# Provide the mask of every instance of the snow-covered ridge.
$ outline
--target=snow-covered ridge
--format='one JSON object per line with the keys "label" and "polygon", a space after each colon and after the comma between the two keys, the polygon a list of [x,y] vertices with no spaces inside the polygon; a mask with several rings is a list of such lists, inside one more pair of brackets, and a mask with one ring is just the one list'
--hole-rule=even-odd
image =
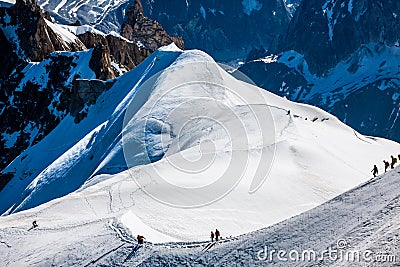
{"label": "snow-covered ridge", "polygon": [[69,43],[73,43],[79,40],[76,35],[65,29],[65,27],[64,27],[59,24],[53,23],[45,19],[47,25],[56,33],[60,35],[65,42]]}
{"label": "snow-covered ridge", "polygon": [[114,31],[112,31],[108,33],[107,34],[99,30],[98,30],[92,26],[88,25],[75,26],[53,23],[53,25],[58,28],[60,32],[66,32],[63,30],[65,30],[71,33],[76,36],[81,35],[87,33],[92,33],[96,35],[106,36],[109,35],[116,37],[125,41],[129,43],[133,43],[133,42],[120,35],[120,34]]}

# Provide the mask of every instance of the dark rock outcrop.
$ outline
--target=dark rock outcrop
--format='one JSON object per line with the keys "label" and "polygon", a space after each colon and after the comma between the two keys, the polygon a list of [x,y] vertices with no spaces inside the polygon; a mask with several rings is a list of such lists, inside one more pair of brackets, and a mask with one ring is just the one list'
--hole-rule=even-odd
{"label": "dark rock outcrop", "polygon": [[126,22],[122,24],[121,31],[121,35],[130,40],[136,43],[141,44],[146,48],[154,51],[161,46],[169,44],[173,42],[182,49],[184,49],[184,43],[181,37],[172,37],[168,35],[168,34],[158,22],[150,19],[144,16],[143,8],[140,0],[135,0],[134,4],[127,9],[126,14]]}
{"label": "dark rock outcrop", "polygon": [[9,8],[0,8],[0,28],[4,29],[8,28],[15,32],[15,36],[9,36],[15,39],[13,44],[14,48],[19,57],[37,62],[41,61],[54,51],[80,51],[86,48],[77,38],[74,42],[66,42],[50,28],[46,22],[46,15],[36,3],[34,0],[17,0],[15,4]]}
{"label": "dark rock outcrop", "polygon": [[113,80],[108,81],[94,80],[86,80],[76,79],[75,81],[74,79],[71,95],[65,100],[69,102],[69,111],[71,115],[75,118],[75,123],[79,123],[82,119],[86,117],[87,113],[85,106],[89,106],[95,104],[99,96],[104,92],[110,89],[113,85],[115,81]]}
{"label": "dark rock outcrop", "polygon": [[21,63],[19,58],[15,52],[13,51],[12,44],[8,41],[3,32],[3,31],[0,30],[0,65],[2,66],[0,69],[0,81],[8,77],[8,76],[14,69],[17,65]]}
{"label": "dark rock outcrop", "polygon": [[111,79],[116,77],[111,65],[110,52],[109,47],[106,45],[99,44],[93,49],[92,54],[92,56],[89,62],[89,66],[95,73],[97,78],[101,80],[106,80]]}
{"label": "dark rock outcrop", "polygon": [[99,44],[103,46],[108,47],[110,59],[119,64],[126,69],[129,70],[133,68],[139,64],[146,58],[154,51],[143,47],[139,47],[137,44],[132,41],[117,37],[113,35],[108,35],[104,36],[99,34],[95,34],[91,32],[86,32],[77,36],[84,43],[87,48],[94,48],[99,45]]}

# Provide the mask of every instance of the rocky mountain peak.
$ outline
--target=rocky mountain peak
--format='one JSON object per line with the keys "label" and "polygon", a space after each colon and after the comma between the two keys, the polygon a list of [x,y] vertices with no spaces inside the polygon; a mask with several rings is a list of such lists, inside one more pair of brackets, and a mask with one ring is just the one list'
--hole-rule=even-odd
{"label": "rocky mountain peak", "polygon": [[48,13],[44,13],[34,0],[17,0],[15,4],[9,8],[0,8],[0,29],[2,29],[8,41],[12,44],[14,52],[24,61],[34,61],[39,62],[43,60],[51,53],[55,51],[79,51],[86,48],[77,37],[75,41],[67,42],[64,40],[49,26],[48,21],[49,18]]}
{"label": "rocky mountain peak", "polygon": [[[16,2],[14,6],[17,10],[25,11],[28,10],[33,13],[37,14],[41,14],[43,13],[40,7],[36,2],[35,0],[16,0]],[[25,13],[19,13],[22,14],[24,16],[28,15]]]}
{"label": "rocky mountain peak", "polygon": [[135,0],[134,4],[129,7],[126,12],[126,23],[131,24],[129,25],[134,25],[137,21],[138,20],[142,19],[143,16],[144,18],[144,14],[143,7],[140,0]]}
{"label": "rocky mountain peak", "polygon": [[128,8],[126,15],[126,22],[122,24],[121,31],[121,35],[126,38],[144,47],[153,51],[161,46],[169,44],[173,42],[182,49],[184,49],[184,43],[182,38],[178,37],[171,37],[157,21],[150,19],[143,14],[143,8],[140,0],[135,0],[135,2],[132,6]]}

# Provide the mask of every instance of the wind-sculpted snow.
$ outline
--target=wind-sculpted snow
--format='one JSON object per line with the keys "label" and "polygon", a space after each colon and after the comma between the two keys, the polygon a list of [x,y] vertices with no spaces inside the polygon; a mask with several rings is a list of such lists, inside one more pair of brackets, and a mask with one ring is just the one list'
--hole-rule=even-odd
{"label": "wind-sculpted snow", "polygon": [[[4,223],[0,223],[6,236],[18,235],[26,246],[39,234],[47,233],[37,242],[44,244],[54,237],[74,235],[64,243],[67,247],[78,242],[89,242],[72,249],[74,256],[81,247],[84,253],[69,262],[76,264],[98,263],[114,254],[127,258],[135,241],[131,236],[144,235],[151,243],[205,240],[211,229],[219,228],[223,237],[236,236],[278,223],[313,208],[369,179],[372,166],[400,150],[400,144],[386,140],[361,135],[329,114],[317,108],[292,102],[234,78],[215,63],[211,57],[199,50],[181,51],[172,45],[158,51],[133,70],[116,79],[114,86],[98,98],[97,103],[89,108],[87,116],[76,125],[71,117],[65,118],[53,132],[14,161],[8,168],[15,171],[15,177],[0,194],[0,200]],[[69,253],[49,250],[42,262],[58,262]],[[146,260],[147,247],[131,257],[137,261]],[[33,217],[40,226],[25,234],[24,227],[29,228]],[[96,248],[102,243],[95,257],[81,246]],[[107,241],[111,232],[123,241]],[[19,258],[14,254],[9,254],[8,260]],[[65,251],[59,247],[53,244],[56,251]],[[8,229],[14,223],[20,228]],[[79,231],[86,231],[81,240]],[[9,245],[10,241],[7,237],[4,242]]]}

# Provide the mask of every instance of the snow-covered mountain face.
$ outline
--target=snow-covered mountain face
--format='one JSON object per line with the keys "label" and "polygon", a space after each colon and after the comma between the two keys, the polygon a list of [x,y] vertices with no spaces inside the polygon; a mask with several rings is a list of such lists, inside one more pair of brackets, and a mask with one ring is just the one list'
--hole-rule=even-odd
{"label": "snow-covered mountain face", "polygon": [[112,219],[118,220],[135,235],[141,233],[151,242],[202,239],[212,227],[222,228],[225,236],[240,234],[279,222],[314,207],[370,178],[370,167],[399,150],[400,145],[390,141],[361,135],[321,109],[294,103],[236,79],[222,69],[205,53],[197,50],[184,52],[171,45],[154,53],[136,68],[116,79],[112,87],[101,95],[95,104],[89,107],[86,116],[78,124],[70,114],[61,121],[55,129],[36,145],[28,149],[10,164],[5,171],[13,174],[13,178],[0,193],[1,212],[7,214],[20,212],[34,216],[52,229],[96,221],[96,232]]}
{"label": "snow-covered mountain face", "polygon": [[[143,11],[134,6],[130,9],[138,12],[128,12],[124,33],[128,39],[115,32],[105,34],[87,25],[65,25],[52,22],[52,18],[37,5],[35,1],[25,1],[19,0],[14,3],[0,2],[0,44],[2,52],[0,56],[0,84],[1,88],[0,97],[0,171],[25,149],[35,144],[45,136],[68,114],[72,115],[77,123],[85,116],[87,107],[95,103],[98,96],[104,91],[109,89],[113,82],[102,82],[117,77],[135,67],[160,46],[169,44],[174,41],[183,48],[183,43],[181,39],[168,36],[160,24],[143,16]],[[0,172],[0,191],[13,175]]]}
{"label": "snow-covered mountain face", "polygon": [[325,1],[317,0],[310,1],[303,1],[299,7],[292,21],[281,50],[294,50],[303,55],[308,64],[310,71],[320,76],[336,65],[350,56],[362,46],[371,43],[379,43],[389,46],[393,46],[399,42],[400,36],[400,18],[397,13],[400,13],[400,3],[396,1],[354,0],[329,0]]}
{"label": "snow-covered mountain face", "polygon": [[398,67],[400,63],[399,50],[400,31],[399,24],[400,3],[396,1],[354,1],[303,1],[299,7],[291,23],[288,33],[272,51],[274,55],[250,62],[240,69],[249,76],[259,85],[266,89],[294,100],[316,105],[333,114],[357,130],[367,134],[382,136],[400,141],[400,125],[398,119],[400,105],[399,100],[400,86]]}
{"label": "snow-covered mountain face", "polygon": [[[286,32],[294,6],[300,1],[295,1],[288,7],[283,0],[246,0],[224,1],[213,1],[193,0],[185,1],[141,0],[145,15],[160,22],[169,34],[183,37],[186,47],[200,49],[209,53],[218,60],[226,61],[244,59],[249,51],[253,48],[262,46],[268,48],[277,36]],[[105,32],[114,31],[119,31],[124,20],[130,1],[126,0],[116,1],[87,1],[83,2],[68,0],[56,0],[52,1],[40,0],[39,4],[53,16],[59,22],[72,22],[78,19],[85,24],[89,24]]]}
{"label": "snow-covered mountain face", "polygon": [[38,3],[44,10],[48,11],[55,20],[60,23],[67,24],[75,22],[76,20],[80,20],[84,24],[91,25],[103,32],[108,32],[112,31],[119,32],[121,28],[122,23],[125,22],[125,15],[126,11],[136,0],[131,1],[127,0],[121,0],[117,1],[107,0],[103,1],[91,0],[82,2],[74,1],[62,1],[57,0],[55,1],[39,0]]}

